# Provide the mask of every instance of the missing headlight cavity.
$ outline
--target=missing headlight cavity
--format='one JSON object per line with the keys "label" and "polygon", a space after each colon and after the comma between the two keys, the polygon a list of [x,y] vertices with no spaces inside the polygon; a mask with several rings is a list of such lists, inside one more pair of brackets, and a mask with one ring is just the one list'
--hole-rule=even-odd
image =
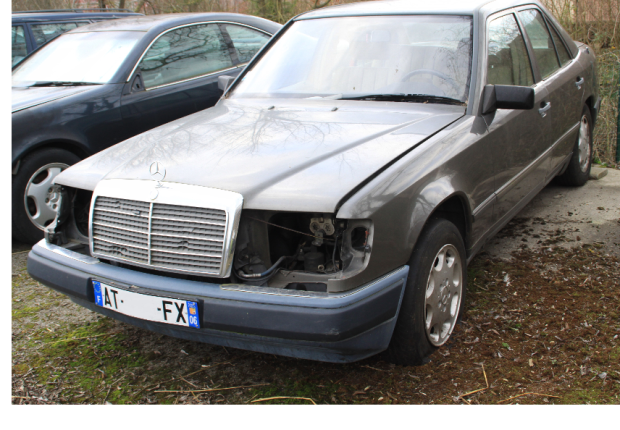
{"label": "missing headlight cavity", "polygon": [[[358,259],[357,267],[364,267],[364,259],[369,251],[370,227],[371,223],[367,220],[339,220],[332,214],[316,213],[277,212],[248,210],[243,213],[239,228],[234,263],[234,272],[239,281],[259,285],[266,285],[292,289],[301,289],[304,285],[325,279],[338,277]],[[289,273],[296,273],[290,280],[282,279]]]}
{"label": "missing headlight cavity", "polygon": [[67,248],[88,255],[88,226],[90,203],[92,196],[92,192],[88,191],[60,185],[53,185],[55,192],[59,195],[57,215],[53,222],[46,227],[45,231],[45,235],[49,243]]}
{"label": "missing headlight cavity", "polygon": [[78,230],[83,236],[88,237],[88,229],[90,208],[92,196],[92,192],[84,190],[76,190],[73,206],[73,214],[75,221],[76,226]]}

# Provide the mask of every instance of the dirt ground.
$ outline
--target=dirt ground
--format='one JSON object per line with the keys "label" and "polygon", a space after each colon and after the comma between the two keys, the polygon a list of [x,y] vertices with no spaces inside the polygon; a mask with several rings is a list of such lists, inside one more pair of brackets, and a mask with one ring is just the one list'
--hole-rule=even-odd
{"label": "dirt ground", "polygon": [[353,364],[328,364],[189,342],[159,335],[92,313],[31,279],[26,270],[27,248],[14,242],[12,261],[12,400],[14,404],[103,404],[107,403],[158,404],[166,403],[203,404],[263,404],[267,403],[366,404],[620,404],[620,171],[611,170],[606,177],[577,189],[549,185],[475,258],[468,270],[469,284],[465,315],[448,346],[436,352],[429,364],[417,367],[394,366],[377,356]]}

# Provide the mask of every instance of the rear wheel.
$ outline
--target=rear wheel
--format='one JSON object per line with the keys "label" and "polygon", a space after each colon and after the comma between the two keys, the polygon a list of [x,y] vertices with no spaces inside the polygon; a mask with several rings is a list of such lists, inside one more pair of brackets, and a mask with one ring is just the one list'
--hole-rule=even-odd
{"label": "rear wheel", "polygon": [[466,287],[465,248],[460,232],[453,223],[443,219],[432,219],[422,232],[409,263],[410,271],[396,327],[387,352],[387,359],[393,363],[407,365],[417,365],[426,363],[433,352],[447,342],[461,315]]}
{"label": "rear wheel", "polygon": [[563,174],[557,177],[558,182],[565,185],[576,186],[583,186],[588,180],[591,168],[592,150],[593,145],[592,140],[592,121],[590,111],[588,107],[584,106],[580,122],[579,132],[568,167]]}
{"label": "rear wheel", "polygon": [[54,178],[62,171],[79,160],[77,156],[70,152],[60,149],[48,149],[31,153],[23,159],[17,174],[13,177],[12,192],[12,231],[14,239],[25,243],[32,244],[43,238],[43,229],[55,219],[58,201],[58,196],[52,193],[51,187]]}

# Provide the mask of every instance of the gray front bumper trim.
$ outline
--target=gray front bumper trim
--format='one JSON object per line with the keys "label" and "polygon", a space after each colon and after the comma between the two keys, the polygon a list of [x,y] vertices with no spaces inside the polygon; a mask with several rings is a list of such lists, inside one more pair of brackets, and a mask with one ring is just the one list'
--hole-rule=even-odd
{"label": "gray front bumper trim", "polygon": [[[336,294],[316,293],[259,288],[233,284],[224,285],[180,279],[140,272],[73,255],[85,256],[59,247],[40,243],[33,247],[28,260],[28,269],[31,276],[43,284],[64,293],[77,303],[89,309],[152,331],[186,339],[252,350],[323,361],[344,362],[355,361],[387,349],[397,318],[409,268],[403,266],[372,282],[350,291]],[[202,329],[186,328],[141,320],[101,308],[94,304],[92,279],[114,284],[119,287],[147,294],[198,301]]]}

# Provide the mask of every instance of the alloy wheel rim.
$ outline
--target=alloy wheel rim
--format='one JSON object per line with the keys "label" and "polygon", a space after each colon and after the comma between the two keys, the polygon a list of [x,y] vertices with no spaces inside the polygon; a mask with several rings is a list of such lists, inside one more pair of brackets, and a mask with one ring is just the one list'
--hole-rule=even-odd
{"label": "alloy wheel rim", "polygon": [[437,253],[430,271],[425,292],[425,329],[428,340],[435,346],[441,346],[447,341],[456,324],[461,301],[463,280],[461,259],[456,247],[450,244],[446,244]]}
{"label": "alloy wheel rim", "polygon": [[582,172],[586,172],[589,164],[591,152],[589,126],[587,117],[584,115],[581,120],[579,132],[578,150],[579,164],[580,168]]}
{"label": "alloy wheel rim", "polygon": [[30,220],[38,229],[42,230],[55,219],[60,195],[53,191],[52,184],[53,180],[60,172],[69,167],[69,165],[62,163],[51,163],[43,166],[34,173],[29,179],[25,189],[24,200],[25,210]]}

